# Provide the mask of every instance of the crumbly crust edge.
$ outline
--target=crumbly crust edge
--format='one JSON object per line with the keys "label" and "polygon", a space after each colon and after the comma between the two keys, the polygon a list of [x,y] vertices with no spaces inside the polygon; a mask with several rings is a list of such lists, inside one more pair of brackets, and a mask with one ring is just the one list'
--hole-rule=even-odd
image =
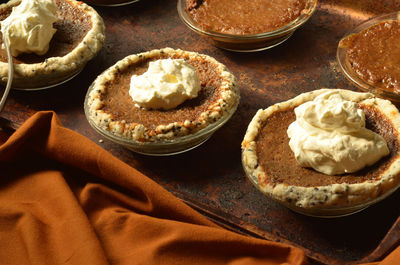
{"label": "crumbly crust edge", "polygon": [[[101,49],[105,41],[105,26],[103,20],[96,10],[81,1],[71,0],[65,0],[86,13],[91,17],[92,27],[80,43],[70,52],[64,56],[60,57],[51,57],[43,62],[32,64],[14,64],[14,84],[20,87],[24,87],[24,82],[28,82],[29,87],[34,86],[36,82],[40,86],[44,85],[49,81],[62,81],[62,79],[67,78],[76,73],[85,66],[85,64],[95,56]],[[7,82],[8,67],[8,63],[0,62],[0,77],[2,82]],[[0,5],[0,9],[18,4],[21,0],[12,0],[8,2]]]}
{"label": "crumbly crust edge", "polygon": [[[96,78],[91,87],[88,96],[87,103],[89,118],[99,128],[121,138],[134,141],[140,143],[161,141],[165,140],[169,141],[180,137],[192,134],[210,125],[227,116],[236,110],[240,97],[236,79],[232,73],[221,63],[212,57],[194,52],[184,51],[179,49],[163,48],[137,54],[130,55],[124,58],[109,68]],[[186,120],[183,122],[176,122],[157,126],[155,130],[150,130],[143,125],[138,123],[129,123],[123,120],[114,120],[112,115],[102,110],[103,104],[101,97],[106,91],[105,83],[113,79],[115,74],[132,64],[144,59],[156,57],[166,53],[169,56],[179,55],[199,58],[203,60],[211,61],[217,68],[222,78],[220,98],[205,111],[201,114],[199,119],[194,121]]]}
{"label": "crumbly crust edge", "polygon": [[[386,171],[383,172],[379,180],[352,184],[345,183],[314,187],[306,187],[282,184],[272,185],[267,184],[263,186],[258,184],[258,180],[266,179],[266,175],[264,170],[258,163],[255,140],[263,122],[266,119],[275,112],[295,107],[305,102],[312,100],[317,96],[331,89],[321,89],[301,94],[290,100],[270,106],[266,109],[260,109],[250,122],[242,143],[242,158],[244,169],[253,183],[266,195],[282,203],[290,208],[299,208],[310,212],[327,209],[332,209],[351,208],[366,204],[367,205],[382,198],[385,194],[389,194],[400,186],[400,151],[398,152],[397,157]],[[369,93],[361,93],[348,90],[337,89],[346,99],[376,108],[382,112],[392,123],[398,135],[398,140],[400,143],[400,114],[398,110],[390,101],[378,98]]]}

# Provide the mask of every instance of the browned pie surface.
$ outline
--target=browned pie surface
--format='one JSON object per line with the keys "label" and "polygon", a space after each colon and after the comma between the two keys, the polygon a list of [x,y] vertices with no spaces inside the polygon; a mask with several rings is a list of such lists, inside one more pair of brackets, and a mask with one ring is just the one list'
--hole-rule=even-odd
{"label": "browned pie surface", "polygon": [[400,21],[391,21],[389,22],[382,22],[367,29],[358,34],[350,36],[342,45],[348,47],[347,55],[347,59],[356,74],[362,79],[372,84],[381,88],[399,93],[400,89]]}
{"label": "browned pie surface", "polygon": [[305,8],[307,0],[186,0],[188,3],[188,8],[191,16],[197,22],[201,28],[218,32],[241,35],[250,34],[254,34],[272,31],[281,27],[289,23],[297,18]]}
{"label": "browned pie surface", "polygon": [[[221,84],[221,79],[218,72],[214,70],[216,66],[212,63],[202,59],[196,59],[185,57],[186,62],[195,67],[199,75],[202,88],[197,98],[186,101],[174,109],[168,110],[147,110],[136,107],[129,94],[130,83],[130,79],[133,74],[140,75],[146,71],[150,60],[146,60],[138,64],[130,66],[126,71],[120,72],[113,81],[106,83],[106,93],[101,97],[105,105],[102,109],[107,113],[111,113],[116,120],[124,120],[130,123],[139,123],[150,129],[154,129],[159,125],[188,120],[193,121],[197,120],[202,112],[206,111],[209,106],[217,101],[220,97],[219,88]],[[161,59],[158,57],[151,60]]]}
{"label": "browned pie surface", "polygon": [[[92,27],[90,16],[81,10],[75,7],[65,0],[54,0],[58,7],[57,16],[60,19],[54,23],[54,26],[57,30],[50,43],[49,51],[45,55],[41,56],[34,54],[22,54],[15,58],[14,59],[14,63],[37,63],[42,62],[46,59],[51,57],[64,56],[74,49],[82,40],[87,33]],[[11,7],[6,9],[0,9],[0,21],[4,20],[12,12]],[[0,61],[7,62],[7,55],[5,50],[0,49]],[[2,43],[2,38],[0,38],[0,46]]]}
{"label": "browned pie surface", "polygon": [[367,180],[378,179],[381,172],[387,168],[395,158],[395,154],[399,148],[399,144],[396,139],[398,134],[393,133],[393,129],[392,124],[375,109],[361,105],[360,107],[365,111],[367,128],[371,129],[384,137],[388,143],[390,151],[390,155],[383,158],[375,164],[356,173],[333,176],[323,174],[311,169],[304,168],[299,166],[289,145],[289,139],[287,135],[287,128],[296,118],[293,109],[274,113],[265,121],[258,137],[256,141],[258,161],[265,171],[268,179],[265,181],[275,185],[281,183],[285,183],[289,185],[303,186],[307,187],[327,185],[337,183],[348,183],[350,184],[363,182]]}

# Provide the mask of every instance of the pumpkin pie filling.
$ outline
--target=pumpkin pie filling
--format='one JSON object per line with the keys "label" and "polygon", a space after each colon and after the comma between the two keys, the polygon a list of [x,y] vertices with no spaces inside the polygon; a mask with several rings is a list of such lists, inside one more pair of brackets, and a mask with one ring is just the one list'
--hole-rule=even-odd
{"label": "pumpkin pie filling", "polygon": [[175,108],[167,111],[163,110],[151,109],[150,110],[136,107],[134,103],[129,95],[130,79],[132,75],[141,75],[147,70],[149,62],[164,58],[166,56],[162,56],[139,62],[130,66],[125,70],[120,72],[114,79],[106,83],[107,93],[101,96],[104,102],[103,111],[111,114],[117,120],[124,120],[128,122],[142,123],[147,128],[155,129],[159,125],[190,120],[194,121],[199,119],[201,114],[207,110],[213,103],[217,101],[220,91],[219,87],[222,81],[213,63],[207,61],[194,59],[187,56],[183,58],[189,64],[195,67],[201,81],[202,88],[199,94],[196,98],[187,101]]}
{"label": "pumpkin pie filling", "polygon": [[206,30],[237,35],[256,34],[268,32],[278,29],[288,24],[293,21],[302,14],[306,7],[308,0],[281,0],[277,1],[255,0],[186,0],[188,10],[194,21],[196,21],[200,27]]}
{"label": "pumpkin pie filling", "polygon": [[393,125],[376,109],[366,106],[360,105],[366,114],[366,127],[374,131],[383,136],[389,145],[390,155],[383,158],[373,165],[354,173],[339,175],[328,175],[320,173],[312,169],[300,167],[297,162],[292,151],[289,146],[289,138],[286,132],[288,127],[296,118],[293,109],[277,112],[270,116],[264,123],[256,140],[257,157],[259,157],[259,163],[265,170],[267,178],[260,181],[261,185],[268,183],[272,185],[283,183],[290,185],[308,187],[321,186],[344,183],[350,184],[359,183],[366,181],[379,179],[382,172],[386,170],[389,166],[398,156],[399,144],[396,140],[399,136],[394,131]]}
{"label": "pumpkin pie filling", "polygon": [[347,48],[346,57],[347,62],[353,70],[354,74],[366,82],[371,84],[381,89],[391,91],[396,93],[400,93],[400,71],[398,66],[400,61],[400,21],[396,20],[384,21],[374,25],[358,33],[353,34],[341,40],[339,47]]}

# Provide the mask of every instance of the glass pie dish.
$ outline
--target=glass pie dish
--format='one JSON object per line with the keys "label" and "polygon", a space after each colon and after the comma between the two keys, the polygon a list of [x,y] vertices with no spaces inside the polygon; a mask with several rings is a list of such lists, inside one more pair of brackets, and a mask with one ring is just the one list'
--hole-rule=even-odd
{"label": "glass pie dish", "polygon": [[[105,40],[105,25],[100,15],[90,6],[79,1],[71,0],[53,0],[57,6],[56,15],[58,19],[52,26],[57,30],[50,42],[48,51],[43,55],[23,53],[13,58],[14,70],[13,89],[26,90],[37,90],[52,87],[68,81],[81,72],[89,60],[94,58],[101,49]],[[7,84],[8,66],[8,61],[5,49],[0,49],[0,83]],[[12,8],[20,4],[21,0],[12,0],[4,4],[0,4],[0,20],[3,20],[11,14]],[[4,43],[1,37],[0,39],[0,44]]]}
{"label": "glass pie dish", "polygon": [[[364,210],[369,207],[383,200],[391,195],[398,189],[400,185],[398,185],[382,195],[374,199],[361,203],[350,206],[337,206],[327,207],[316,209],[309,209],[302,207],[283,201],[277,201],[279,203],[283,205],[293,211],[297,213],[302,214],[308,216],[322,218],[336,218],[348,216],[359,212]],[[247,177],[254,186],[261,192],[269,198],[276,201],[274,197],[270,194],[265,191],[255,175],[245,166],[243,166],[244,171]],[[242,155],[242,164],[244,165],[244,158]]]}
{"label": "glass pie dish", "polygon": [[[350,31],[340,40],[337,50],[337,60],[343,74],[354,85],[364,91],[373,93],[379,96],[395,102],[400,102],[400,84],[398,68],[398,62],[399,58],[398,49],[398,44],[400,41],[400,27],[399,12],[384,14],[365,21]],[[397,60],[397,63],[392,63]]]}
{"label": "glass pie dish", "polygon": [[[193,149],[206,141],[211,135],[228,121],[237,109],[240,98],[236,80],[232,74],[223,65],[211,57],[193,52],[165,48],[128,56],[121,60],[97,77],[88,90],[84,104],[85,114],[90,125],[99,133],[108,139],[138,153],[157,156],[178,154]],[[150,62],[162,58],[183,59],[197,70],[201,81],[202,87],[197,97],[186,101],[175,108],[166,110],[152,109],[147,109],[136,106],[129,94],[131,75],[145,72]]]}
{"label": "glass pie dish", "polygon": [[48,82],[41,82],[40,84],[32,85],[23,85],[27,83],[27,81],[25,78],[14,83],[17,83],[17,85],[13,85],[12,89],[16,90],[27,91],[34,91],[43,90],[55,87],[63,84],[73,79],[78,75],[81,73],[85,66],[84,64],[75,71],[61,76],[59,77],[61,78],[49,80]]}
{"label": "glass pie dish", "polygon": [[217,47],[227,50],[239,52],[252,52],[265,50],[276,46],[287,40],[294,32],[297,29],[307,21],[315,11],[318,1],[316,0],[308,0],[304,9],[297,18],[277,29],[271,31],[254,34],[230,34],[209,30],[201,27],[192,17],[188,11],[186,0],[178,0],[177,7],[178,13],[181,19],[186,26],[195,32],[211,41]]}
{"label": "glass pie dish", "polygon": [[191,135],[183,136],[175,139],[152,142],[140,142],[124,138],[114,134],[111,132],[99,126],[90,117],[88,103],[88,96],[92,87],[89,90],[85,100],[84,110],[89,123],[98,133],[108,139],[137,153],[155,156],[165,156],[183,153],[193,149],[199,146],[208,140],[212,135],[216,131],[228,121],[235,112],[237,105],[229,111],[229,113],[217,122]]}
{"label": "glass pie dish", "polygon": [[[279,203],[296,212],[310,216],[327,218],[340,217],[356,213],[370,206],[379,202],[389,196],[400,187],[400,139],[399,134],[400,114],[396,107],[389,101],[377,97],[371,93],[361,93],[348,90],[330,89],[321,89],[301,94],[290,100],[276,104],[258,111],[251,121],[242,142],[242,164],[246,175],[252,184],[267,197]],[[292,150],[289,146],[288,127],[296,118],[294,111],[296,107],[326,92],[333,92],[338,93],[347,100],[354,102],[364,111],[366,119],[366,127],[382,136],[388,144],[389,154],[373,164],[355,172],[336,175],[328,175],[317,171],[311,168],[301,167],[296,160]]]}

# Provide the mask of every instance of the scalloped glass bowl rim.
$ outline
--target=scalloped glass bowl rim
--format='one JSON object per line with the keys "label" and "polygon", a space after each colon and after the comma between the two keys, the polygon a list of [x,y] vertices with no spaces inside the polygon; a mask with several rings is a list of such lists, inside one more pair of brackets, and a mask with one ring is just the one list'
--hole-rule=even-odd
{"label": "scalloped glass bowl rim", "polygon": [[356,75],[351,67],[346,61],[347,48],[339,45],[342,40],[354,34],[360,33],[362,31],[372,26],[385,21],[391,21],[400,20],[400,12],[393,12],[373,17],[363,22],[348,32],[343,36],[339,42],[336,55],[339,66],[346,78],[359,88],[367,92],[370,92],[379,96],[389,99],[393,101],[400,102],[400,95],[395,93],[378,87],[373,85],[362,79],[357,75]]}
{"label": "scalloped glass bowl rim", "polygon": [[276,37],[291,33],[293,31],[305,23],[311,16],[314,12],[317,6],[318,0],[308,0],[308,5],[307,11],[288,24],[278,29],[271,31],[263,33],[244,35],[225,34],[225,33],[204,30],[199,27],[196,22],[192,20],[185,10],[185,0],[178,0],[177,9],[178,9],[178,13],[182,21],[190,28],[196,32],[202,34],[209,36],[213,38],[223,39],[240,40],[252,40],[273,38]]}
{"label": "scalloped glass bowl rim", "polygon": [[[93,82],[88,90],[85,98],[84,107],[85,115],[91,126],[102,135],[115,142],[126,147],[135,152],[148,155],[163,156],[171,155],[181,153],[188,151],[200,145],[204,142],[216,131],[226,123],[232,116],[235,112],[240,101],[237,99],[232,107],[226,112],[224,116],[219,118],[217,121],[212,123],[192,134],[181,136],[174,139],[160,139],[159,141],[145,142],[138,142],[132,139],[132,140],[116,135],[109,131],[105,130],[97,125],[90,117],[88,102],[90,92],[93,88]],[[168,147],[177,147],[181,146],[184,148],[172,148],[176,151],[170,152],[153,152],[150,150],[168,150]],[[201,142],[197,140],[202,139]]]}

